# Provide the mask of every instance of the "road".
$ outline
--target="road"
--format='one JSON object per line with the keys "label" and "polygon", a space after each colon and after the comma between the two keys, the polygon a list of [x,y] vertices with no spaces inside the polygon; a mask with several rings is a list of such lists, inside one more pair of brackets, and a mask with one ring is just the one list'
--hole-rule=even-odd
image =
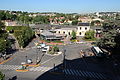
{"label": "road", "polygon": [[[8,78],[13,78],[11,77],[17,76],[17,80],[56,80],[54,79],[61,80],[86,80],[86,78],[89,78],[91,80],[109,80],[108,78],[116,77],[114,77],[112,71],[110,71],[112,67],[109,68],[109,66],[106,60],[97,60],[96,58],[92,57],[81,58],[79,52],[82,50],[90,49],[90,45],[88,44],[73,44],[69,45],[58,45],[58,46],[63,53],[64,49],[66,50],[65,55],[65,69],[61,69],[61,68],[63,64],[63,54],[61,54],[57,56],[53,56],[47,55],[45,54],[43,57],[42,56],[44,54],[40,51],[38,51],[39,53],[39,58],[41,59],[40,66],[35,68],[33,68],[33,67],[29,69],[31,71],[25,72],[16,72],[15,70],[1,69],[1,70],[6,76],[6,80],[8,80]],[[9,65],[20,65],[21,63],[26,61],[26,57],[24,56],[27,56],[27,59],[33,59],[31,60],[36,61],[37,52],[35,47],[33,45],[32,47],[27,49],[27,50],[16,52],[13,59],[5,63],[4,65],[8,65],[9,68]],[[64,73],[64,77],[62,74],[58,75],[52,75],[48,72],[53,70],[55,69],[55,72],[60,72]],[[111,80],[115,80],[117,79],[113,79]],[[117,80],[119,80],[118,78]],[[63,78],[60,78],[61,77]]]}

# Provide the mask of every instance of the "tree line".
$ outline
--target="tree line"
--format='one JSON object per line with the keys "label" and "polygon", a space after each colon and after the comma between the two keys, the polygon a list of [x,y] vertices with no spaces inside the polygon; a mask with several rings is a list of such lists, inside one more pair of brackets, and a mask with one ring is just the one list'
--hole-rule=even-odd
{"label": "tree line", "polygon": [[19,22],[27,24],[32,23],[43,23],[48,24],[49,22],[49,20],[47,16],[42,16],[40,15],[35,17],[29,16],[30,13],[18,11],[10,11],[12,12],[8,11],[0,11],[0,20],[6,20],[19,21]]}
{"label": "tree line", "polygon": [[11,43],[9,39],[8,38],[8,34],[5,30],[5,27],[4,22],[3,24],[0,20],[0,53],[4,54],[10,47],[11,49]]}
{"label": "tree line", "polygon": [[7,27],[7,31],[9,31],[10,32],[11,30],[18,41],[20,47],[22,48],[26,47],[29,43],[34,37],[35,32],[34,34],[34,32],[30,27],[26,26],[9,26]]}

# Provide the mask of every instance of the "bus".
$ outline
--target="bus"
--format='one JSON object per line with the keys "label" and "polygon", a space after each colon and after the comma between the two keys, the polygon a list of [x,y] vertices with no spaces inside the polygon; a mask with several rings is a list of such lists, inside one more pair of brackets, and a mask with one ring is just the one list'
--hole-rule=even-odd
{"label": "bus", "polygon": [[91,49],[96,57],[105,57],[105,54],[99,47],[93,46]]}

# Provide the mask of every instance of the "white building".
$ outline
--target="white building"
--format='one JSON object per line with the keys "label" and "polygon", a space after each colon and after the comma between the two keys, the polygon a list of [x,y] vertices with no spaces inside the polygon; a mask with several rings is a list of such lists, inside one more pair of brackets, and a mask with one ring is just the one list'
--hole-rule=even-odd
{"label": "white building", "polygon": [[59,29],[55,29],[54,32],[55,30],[57,34],[65,34],[66,36],[70,36],[72,33],[72,31],[76,31],[76,28],[63,28]]}
{"label": "white building", "polygon": [[85,36],[85,33],[90,30],[90,26],[78,26],[77,29],[76,36],[81,36],[81,37]]}
{"label": "white building", "polygon": [[73,28],[67,28],[55,29],[54,31],[58,34],[66,34],[64,35],[69,36],[73,33],[71,32],[74,31],[76,32],[76,36],[81,37],[85,36],[85,33],[90,30],[90,26],[89,23],[79,23],[78,26],[77,26]]}

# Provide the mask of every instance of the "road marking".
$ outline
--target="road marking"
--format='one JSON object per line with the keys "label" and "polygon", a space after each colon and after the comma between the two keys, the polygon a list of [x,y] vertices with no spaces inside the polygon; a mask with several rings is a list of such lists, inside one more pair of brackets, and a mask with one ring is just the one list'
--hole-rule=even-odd
{"label": "road marking", "polygon": [[57,57],[52,57],[54,58],[49,59],[42,63],[40,64],[44,64]]}

